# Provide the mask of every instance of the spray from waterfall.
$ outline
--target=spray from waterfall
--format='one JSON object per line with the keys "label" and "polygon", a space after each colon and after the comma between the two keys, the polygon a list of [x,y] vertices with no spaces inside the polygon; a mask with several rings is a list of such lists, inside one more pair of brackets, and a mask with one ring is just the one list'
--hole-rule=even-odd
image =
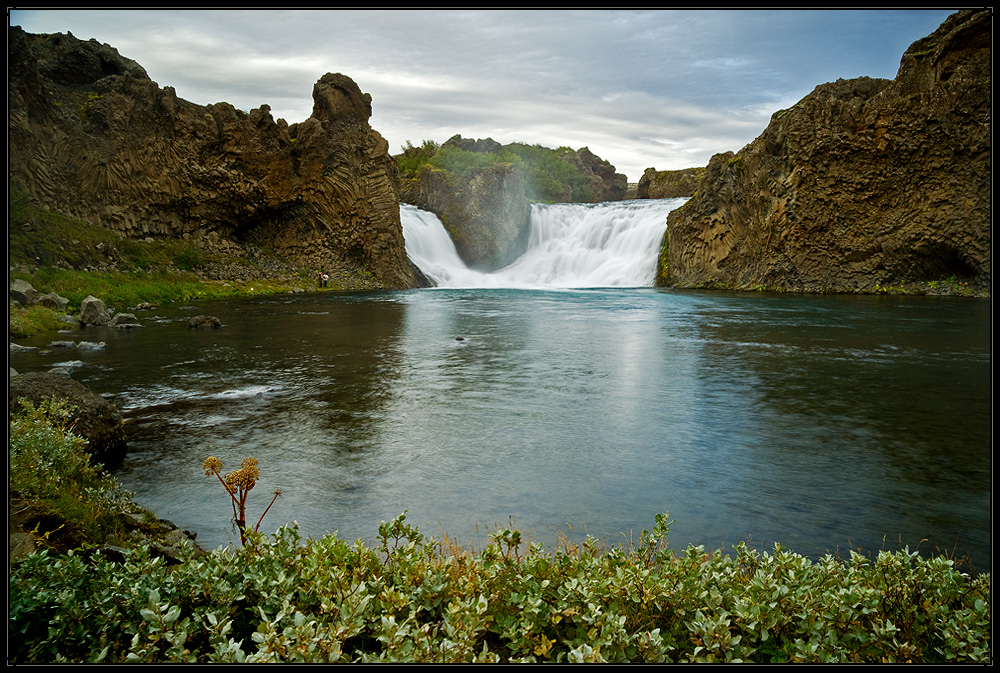
{"label": "spray from waterfall", "polygon": [[440,287],[461,288],[559,288],[644,287],[652,285],[657,257],[664,233],[667,214],[684,203],[686,199],[638,200],[592,204],[536,204],[532,206],[528,249],[520,258],[505,268],[489,273],[469,269],[460,258],[450,237],[436,215],[405,204],[401,206],[401,217],[407,252],[414,263]]}

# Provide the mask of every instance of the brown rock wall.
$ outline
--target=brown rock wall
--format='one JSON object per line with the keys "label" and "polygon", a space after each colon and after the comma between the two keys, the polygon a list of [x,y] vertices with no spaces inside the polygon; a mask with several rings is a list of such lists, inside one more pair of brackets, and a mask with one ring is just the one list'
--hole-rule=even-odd
{"label": "brown rock wall", "polygon": [[313,116],[298,125],[274,120],[267,104],[246,113],[225,102],[202,106],[179,99],[171,87],[160,88],[141,67],[109,46],[64,35],[30,35],[13,26],[10,30],[10,171],[12,183],[31,193],[38,205],[135,237],[174,237],[188,235],[204,241],[223,240],[268,247],[300,267],[369,274],[383,287],[412,287],[416,281],[406,256],[398,210],[399,177],[385,140],[368,125],[372,102],[348,76],[328,73],[315,84]]}
{"label": "brown rock wall", "polygon": [[676,286],[766,287],[796,291],[853,292],[954,278],[987,292],[991,283],[990,148],[990,12],[964,11],[950,17],[934,34],[913,44],[903,57],[898,75],[893,81],[864,78],[821,85],[792,108],[776,113],[761,136],[739,152],[713,156],[694,198],[669,216],[666,255],[670,265],[657,275]]}

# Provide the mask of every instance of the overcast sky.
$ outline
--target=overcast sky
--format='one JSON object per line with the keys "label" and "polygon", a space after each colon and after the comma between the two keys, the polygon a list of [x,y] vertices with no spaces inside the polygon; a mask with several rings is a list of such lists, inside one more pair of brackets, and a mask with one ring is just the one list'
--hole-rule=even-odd
{"label": "overcast sky", "polygon": [[267,103],[274,117],[300,123],[311,115],[313,84],[327,71],[349,75],[373,100],[372,126],[388,139],[393,155],[406,143],[443,142],[454,135],[577,149],[586,146],[635,182],[647,166],[663,170],[706,165],[714,153],[739,150],[762,132],[773,112],[793,105],[820,83],[862,76],[894,78],[906,47],[934,31],[953,10],[317,10],[42,10],[10,10],[9,23],[32,33],[70,32],[80,39],[98,39],[139,63],[159,86],[173,86],[180,97],[199,104],[227,101],[246,111]]}

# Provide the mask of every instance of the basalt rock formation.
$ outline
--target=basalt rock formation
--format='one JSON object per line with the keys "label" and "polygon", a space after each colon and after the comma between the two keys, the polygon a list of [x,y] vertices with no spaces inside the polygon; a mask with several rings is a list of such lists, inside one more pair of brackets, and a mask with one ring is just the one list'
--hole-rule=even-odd
{"label": "basalt rock formation", "polygon": [[371,101],[350,78],[339,74],[326,74],[313,86],[314,112],[305,122],[289,125],[283,119],[273,120],[267,104],[246,113],[225,102],[202,106],[178,98],[172,87],[159,88],[140,65],[95,40],[81,41],[69,34],[33,35],[11,26],[9,33],[9,163],[11,186],[28,191],[38,206],[104,227],[133,238],[187,237],[207,247],[269,249],[301,269],[324,269],[336,275],[366,277],[376,286],[392,288],[413,287],[417,280],[406,255],[399,217],[399,177],[386,141],[370,127]]}
{"label": "basalt rock formation", "polygon": [[647,168],[637,184],[635,198],[642,199],[660,199],[692,197],[697,190],[698,185],[705,172],[704,167],[686,169],[658,171],[654,168]]}
{"label": "basalt rock formation", "polygon": [[625,198],[628,187],[627,178],[624,174],[617,173],[615,166],[591,152],[588,147],[584,147],[567,156],[587,178],[590,184],[591,202],[619,201]]}
{"label": "basalt rock formation", "polygon": [[423,165],[415,177],[403,180],[401,200],[436,214],[442,222],[452,239],[459,255],[468,266],[486,271],[493,271],[508,265],[525,252],[530,234],[531,202],[591,202],[616,201],[624,198],[628,188],[626,175],[617,173],[614,166],[585,147],[578,150],[563,148],[556,150],[516,143],[505,146],[490,138],[473,140],[456,135],[441,145],[441,150],[491,155],[491,159],[468,171],[449,170],[430,164]]}
{"label": "basalt rock formation", "polygon": [[529,233],[530,204],[523,174],[509,164],[500,163],[478,171],[466,179],[458,179],[447,171],[425,166],[416,180],[410,181],[404,189],[404,201],[436,214],[444,225],[455,245],[456,251],[468,266],[486,271],[493,271],[509,265],[527,249]]}
{"label": "basalt rock formation", "polygon": [[988,293],[991,281],[991,84],[991,11],[969,10],[953,14],[931,35],[914,43],[904,54],[895,80],[857,79],[821,85],[792,108],[775,113],[763,134],[739,152],[713,156],[695,197],[669,215],[657,282],[689,287],[769,288],[810,292],[869,292],[892,286],[931,285],[951,279]]}

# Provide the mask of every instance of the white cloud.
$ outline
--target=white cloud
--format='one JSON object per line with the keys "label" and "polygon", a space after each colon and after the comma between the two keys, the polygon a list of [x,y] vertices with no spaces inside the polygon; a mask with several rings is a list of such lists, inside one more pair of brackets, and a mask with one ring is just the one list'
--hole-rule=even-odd
{"label": "white cloud", "polygon": [[713,153],[739,149],[762,131],[773,112],[793,104],[819,84],[841,77],[894,77],[902,53],[911,42],[932,32],[950,12],[943,10],[844,11],[668,10],[461,10],[241,10],[11,10],[11,23],[36,33],[72,31],[78,38],[104,41],[142,65],[160,86],[174,86],[179,96],[200,104],[226,101],[245,111],[269,103],[273,115],[294,124],[312,114],[311,86],[326,72],[343,72],[373,97],[373,125],[397,152],[406,141],[444,140],[457,133],[466,137],[590,149],[636,181],[646,167],[673,169],[705,164]]}

